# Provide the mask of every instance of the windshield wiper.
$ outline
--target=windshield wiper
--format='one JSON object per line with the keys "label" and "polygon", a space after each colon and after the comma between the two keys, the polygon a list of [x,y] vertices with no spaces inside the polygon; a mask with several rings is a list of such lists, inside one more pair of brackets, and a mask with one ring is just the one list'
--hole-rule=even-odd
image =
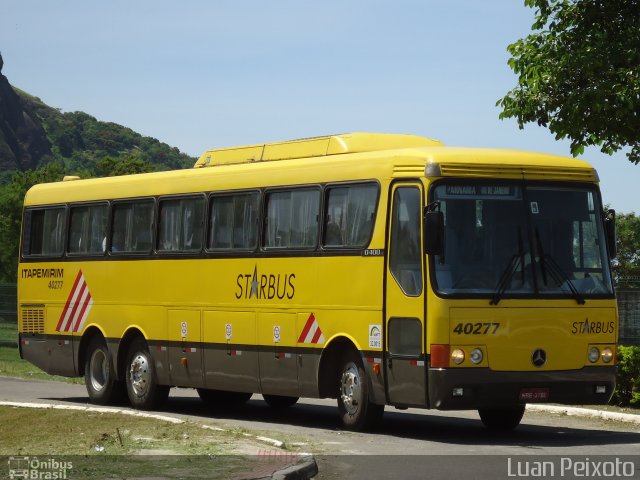
{"label": "windshield wiper", "polygon": [[499,281],[497,285],[493,296],[490,302],[490,305],[498,305],[511,280],[517,271],[519,266],[521,267],[522,279],[522,285],[525,281],[524,270],[524,254],[521,230],[518,226],[518,243],[519,251],[512,256],[507,266],[502,273]]}
{"label": "windshield wiper", "polygon": [[538,250],[540,261],[540,266],[544,284],[547,285],[546,272],[545,265],[548,269],[550,274],[558,284],[559,287],[564,283],[566,283],[573,296],[578,304],[582,305],[586,303],[584,298],[573,283],[569,276],[549,254],[545,254],[542,245],[538,229],[536,228],[535,233]]}

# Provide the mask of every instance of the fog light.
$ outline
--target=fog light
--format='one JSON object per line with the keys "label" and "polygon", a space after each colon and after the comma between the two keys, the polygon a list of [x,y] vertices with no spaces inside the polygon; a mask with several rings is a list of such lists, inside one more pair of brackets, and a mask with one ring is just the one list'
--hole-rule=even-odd
{"label": "fog light", "polygon": [[452,392],[452,396],[457,397],[462,397],[463,395],[463,388],[459,387],[455,388],[453,388]]}
{"label": "fog light", "polygon": [[451,358],[454,364],[458,365],[462,363],[464,361],[465,355],[463,350],[459,349],[454,349],[451,353]]}
{"label": "fog light", "polygon": [[607,387],[604,385],[596,385],[595,389],[595,393],[598,394],[603,394],[607,393]]}
{"label": "fog light", "polygon": [[477,348],[476,348],[471,351],[470,355],[470,359],[473,364],[478,364],[482,362],[483,360],[483,353],[481,349]]}
{"label": "fog light", "polygon": [[594,346],[595,347],[591,347],[588,354],[588,358],[591,363],[593,363],[597,362],[598,358],[600,357],[600,353],[598,348]]}
{"label": "fog light", "polygon": [[607,347],[606,349],[605,347],[601,353],[601,357],[603,361],[603,362],[608,363],[613,359],[613,352],[611,348]]}

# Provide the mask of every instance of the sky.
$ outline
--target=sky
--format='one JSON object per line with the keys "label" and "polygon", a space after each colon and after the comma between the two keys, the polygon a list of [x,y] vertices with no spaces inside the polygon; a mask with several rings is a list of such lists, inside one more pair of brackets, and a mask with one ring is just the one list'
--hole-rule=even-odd
{"label": "sky", "polygon": [[[124,125],[196,157],[208,149],[350,132],[410,133],[437,139],[451,146],[515,148],[570,156],[569,141],[558,141],[545,129],[531,124],[520,130],[514,120],[500,120],[496,102],[516,85],[517,78],[508,67],[506,46],[529,33],[534,13],[519,0],[385,0],[321,0],[209,0],[205,1],[127,0],[98,1],[0,0],[0,50],[5,64],[2,72],[13,85],[64,111],[85,111],[98,119]],[[604,202],[620,212],[640,212],[640,196],[637,192],[640,168],[628,162],[623,151],[609,157],[593,147],[580,156],[598,169]]]}

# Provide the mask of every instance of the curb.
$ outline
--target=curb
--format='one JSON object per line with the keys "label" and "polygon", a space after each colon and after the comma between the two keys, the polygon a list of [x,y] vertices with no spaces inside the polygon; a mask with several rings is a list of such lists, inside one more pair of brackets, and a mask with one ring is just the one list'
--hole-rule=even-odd
{"label": "curb", "polygon": [[272,474],[270,478],[274,480],[305,480],[314,477],[318,472],[317,464],[312,454],[306,454],[301,456],[296,464],[285,468]]}
{"label": "curb", "polygon": [[563,414],[570,416],[577,416],[582,417],[597,418],[605,420],[611,420],[637,424],[640,425],[640,415],[614,412],[592,409],[576,407],[536,404],[527,404],[526,410]]}
{"label": "curb", "polygon": [[[176,424],[182,424],[187,422],[177,417],[133,410],[106,407],[67,405],[26,402],[0,401],[0,406],[5,406],[22,408],[43,409],[69,410],[90,412],[113,413],[139,417],[149,418]],[[295,463],[275,472],[271,476],[263,477],[255,477],[262,479],[268,478],[276,480],[304,480],[314,477],[318,472],[318,468],[315,459],[312,454],[307,453],[297,454],[297,459]],[[261,436],[246,433],[242,435],[259,441],[281,449],[285,447],[285,443],[282,441]],[[204,424],[199,424],[201,428],[223,432],[227,430],[222,428]]]}

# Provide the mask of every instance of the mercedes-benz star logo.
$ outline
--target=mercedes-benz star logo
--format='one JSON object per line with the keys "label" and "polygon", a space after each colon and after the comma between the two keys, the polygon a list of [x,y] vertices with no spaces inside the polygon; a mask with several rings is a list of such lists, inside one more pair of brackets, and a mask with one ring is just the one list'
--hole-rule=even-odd
{"label": "mercedes-benz star logo", "polygon": [[531,358],[533,365],[537,367],[541,367],[546,363],[547,357],[546,352],[542,349],[536,349],[533,353]]}

